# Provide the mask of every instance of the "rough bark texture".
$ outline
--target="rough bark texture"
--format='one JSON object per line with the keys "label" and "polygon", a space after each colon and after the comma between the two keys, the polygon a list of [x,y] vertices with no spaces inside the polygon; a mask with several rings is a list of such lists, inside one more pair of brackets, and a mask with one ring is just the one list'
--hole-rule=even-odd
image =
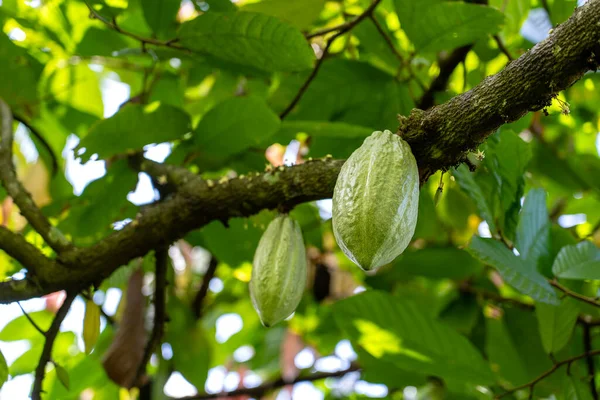
{"label": "rough bark texture", "polygon": [[[79,289],[105,278],[121,265],[156,248],[163,246],[214,220],[226,221],[231,217],[252,215],[263,209],[287,209],[304,202],[331,197],[337,176],[344,161],[324,159],[231,180],[224,183],[206,181],[180,168],[144,161],[139,164],[140,169],[160,178],[166,177],[169,183],[177,187],[177,191],[159,204],[147,208],[130,224],[90,247],[64,249],[56,260],[45,260],[42,268],[36,268],[25,254],[29,251],[16,237],[0,232],[0,243],[18,247],[7,251],[32,271],[36,271],[35,279],[0,283],[0,304],[35,297],[61,289]],[[414,109],[408,117],[400,117],[400,134],[410,144],[420,169],[421,183],[438,169],[447,169],[463,161],[468,150],[474,149],[501,125],[518,119],[529,111],[541,109],[549,104],[553,96],[571,85],[587,71],[597,69],[600,62],[600,0],[590,0],[586,5],[576,10],[572,17],[553,31],[549,38],[507,66],[503,71],[486,79],[475,88],[427,111]],[[31,257],[40,258],[32,252]]]}

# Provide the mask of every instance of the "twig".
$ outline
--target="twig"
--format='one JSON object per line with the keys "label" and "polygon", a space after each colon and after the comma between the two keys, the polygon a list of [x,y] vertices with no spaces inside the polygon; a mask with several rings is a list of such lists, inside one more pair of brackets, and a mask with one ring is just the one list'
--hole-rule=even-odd
{"label": "twig", "polygon": [[218,260],[213,256],[212,256],[207,270],[203,278],[201,286],[196,295],[193,302],[193,312],[196,319],[200,319],[202,315],[203,302],[207,295],[210,283],[215,274],[218,263]]}
{"label": "twig", "polygon": [[423,110],[429,109],[434,105],[435,93],[445,90],[452,74],[458,65],[465,60],[468,53],[474,45],[470,44],[469,45],[463,46],[456,49],[446,58],[439,62],[439,67],[440,71],[437,77],[433,81],[429,87],[422,96],[418,103],[417,107]]}
{"label": "twig", "polygon": [[30,131],[32,135],[36,137],[48,153],[51,159],[52,164],[52,168],[51,175],[55,176],[58,171],[58,162],[55,154],[51,147],[47,141],[39,131],[34,127],[23,117],[16,114],[13,114],[14,119],[22,124]]}
{"label": "twig", "polygon": [[45,373],[46,364],[51,360],[51,355],[54,342],[59,332],[60,325],[66,316],[74,299],[78,293],[71,292],[73,293],[68,293],[62,305],[58,311],[49,329],[45,334],[46,338],[40,359],[35,371],[35,377],[31,396],[33,400],[41,400],[42,386]]}
{"label": "twig", "polygon": [[7,192],[12,198],[19,208],[21,213],[31,225],[43,238],[50,247],[58,253],[60,253],[72,247],[72,246],[66,238],[57,228],[52,226],[48,220],[42,213],[40,209],[36,206],[31,196],[26,190],[17,178],[12,159],[13,133],[12,125],[13,119],[11,111],[8,105],[0,98],[0,179]]}
{"label": "twig", "polygon": [[[589,356],[586,359],[588,374],[590,377],[590,391],[594,400],[598,400],[598,392],[596,387],[595,374],[595,369],[593,357]],[[583,339],[584,349],[586,353],[590,353],[592,351],[591,336],[591,327],[588,325],[583,325]]]}
{"label": "twig", "polygon": [[329,33],[337,31],[340,32],[347,32],[352,29],[365,18],[372,14],[374,10],[380,2],[382,0],[374,0],[368,8],[354,19],[333,27],[321,29],[305,36],[308,39],[319,36],[322,36]]}
{"label": "twig", "polygon": [[280,115],[280,118],[283,119],[290,113],[300,100],[316,76],[323,62],[329,53],[330,47],[335,40],[349,31],[371,14],[380,2],[382,0],[374,0],[368,8],[361,14],[354,19],[344,24],[340,25],[335,29],[331,30],[332,31],[337,30],[337,33],[328,40],[320,58],[317,61],[312,71],[291,102]]}
{"label": "twig", "polygon": [[124,35],[132,38],[139,41],[143,44],[150,44],[158,46],[163,46],[181,50],[189,50],[182,46],[178,45],[174,39],[164,41],[151,38],[146,38],[120,28],[114,19],[112,21],[104,17],[97,12],[89,2],[88,0],[84,0],[84,1],[90,12],[90,18],[97,19],[102,22],[110,28]]}
{"label": "twig", "polygon": [[571,290],[559,283],[556,279],[549,280],[549,282],[552,286],[563,292],[565,295],[569,296],[596,307],[600,307],[600,303],[592,298],[583,295],[578,293]]}
{"label": "twig", "polygon": [[377,20],[373,14],[370,14],[369,17],[375,26],[380,35],[384,40],[397,59],[404,65],[405,61],[403,57],[396,48],[394,44],[381,25]]}
{"label": "twig", "polygon": [[237,396],[248,396],[256,398],[259,398],[267,392],[277,388],[298,383],[299,382],[310,382],[333,377],[340,377],[352,372],[360,370],[360,366],[353,364],[348,368],[340,371],[332,372],[319,372],[303,377],[298,377],[292,380],[287,381],[280,377],[274,381],[268,382],[254,388],[242,388],[227,392],[212,394],[201,394],[179,398],[170,398],[170,400],[202,400],[224,398],[233,398]]}
{"label": "twig", "polygon": [[153,328],[152,333],[146,345],[143,357],[138,369],[135,382],[140,383],[141,379],[145,372],[148,363],[154,351],[160,343],[164,332],[164,325],[166,321],[166,290],[167,280],[168,248],[164,247],[155,251],[155,285],[154,308]]}
{"label": "twig", "polygon": [[21,302],[17,302],[17,303],[20,308],[22,312],[26,318],[31,324],[35,329],[43,335],[46,336],[46,331],[43,330],[31,317],[24,309],[20,303]]}
{"label": "twig", "polygon": [[593,350],[561,361],[556,363],[548,370],[544,372],[529,382],[518,386],[511,389],[494,397],[495,399],[499,399],[504,397],[510,394],[522,389],[529,388],[532,394],[535,385],[539,382],[553,373],[558,369],[564,365],[568,365],[569,369],[572,363],[583,358],[592,357],[600,354],[600,350]]}
{"label": "twig", "polygon": [[513,61],[514,59],[509,51],[506,47],[501,39],[498,35],[493,35],[493,39],[494,39],[498,47],[503,54],[505,54],[509,61]]}

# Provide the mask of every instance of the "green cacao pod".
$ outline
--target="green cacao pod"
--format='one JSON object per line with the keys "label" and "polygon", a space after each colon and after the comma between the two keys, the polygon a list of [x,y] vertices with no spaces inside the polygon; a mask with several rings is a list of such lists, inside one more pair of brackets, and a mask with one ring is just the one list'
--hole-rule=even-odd
{"label": "green cacao pod", "polygon": [[287,215],[280,215],[270,223],[260,240],[254,256],[250,285],[250,294],[253,305],[259,316],[264,326],[269,327],[285,319],[293,313],[301,300],[305,288],[307,276],[307,268],[306,253],[301,230],[299,224]]}
{"label": "green cacao pod", "polygon": [[386,130],[373,132],[343,165],[335,186],[333,200],[333,230],[338,245],[350,259],[364,270],[373,270],[392,261],[405,250],[411,239],[417,223],[419,188],[419,176],[416,161],[408,144],[398,136]]}

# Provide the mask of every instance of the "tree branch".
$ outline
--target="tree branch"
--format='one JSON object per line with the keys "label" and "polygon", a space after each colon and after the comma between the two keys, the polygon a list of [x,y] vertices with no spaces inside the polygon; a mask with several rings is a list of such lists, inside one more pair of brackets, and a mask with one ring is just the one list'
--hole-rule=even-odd
{"label": "tree branch", "polygon": [[74,291],[70,293],[67,293],[67,296],[57,313],[49,329],[45,334],[46,338],[40,359],[35,371],[35,377],[32,392],[32,400],[41,400],[42,387],[45,371],[46,364],[51,360],[51,355],[54,342],[59,332],[60,326],[67,314],[73,301],[77,295]]}
{"label": "tree branch", "polygon": [[271,390],[285,386],[295,384],[299,382],[310,382],[333,377],[340,377],[352,372],[357,371],[361,368],[358,365],[354,364],[348,368],[340,371],[332,372],[318,372],[308,376],[300,377],[287,381],[280,377],[274,381],[268,382],[254,388],[243,388],[234,390],[229,392],[225,392],[214,394],[201,394],[178,398],[172,398],[169,400],[203,400],[225,398],[233,398],[237,396],[247,396],[259,398]]}
{"label": "tree branch", "polygon": [[315,78],[323,62],[329,53],[330,45],[338,38],[351,30],[363,20],[373,13],[373,12],[381,0],[374,0],[368,8],[361,14],[354,19],[337,27],[337,33],[328,40],[320,58],[317,61],[313,69],[308,77],[300,88],[296,95],[284,111],[280,113],[280,118],[283,119],[291,112],[301,99],[312,82]]}
{"label": "tree branch", "polygon": [[203,278],[201,286],[196,295],[194,299],[192,307],[194,315],[196,320],[200,319],[202,315],[203,305],[204,300],[208,292],[210,282],[214,276],[217,268],[218,262],[214,256],[212,256],[207,270]]}
{"label": "tree branch", "polygon": [[[598,392],[596,386],[594,361],[592,356],[588,355],[586,358],[587,370],[590,377],[590,392],[594,400],[599,400]],[[592,351],[592,347],[591,326],[587,325],[583,325],[583,339],[584,349],[586,353],[590,353]]]}
{"label": "tree branch", "polygon": [[60,231],[50,223],[35,204],[31,196],[22,185],[17,178],[12,159],[13,133],[12,125],[13,119],[11,111],[8,105],[1,98],[0,101],[0,179],[7,192],[19,208],[21,213],[36,231],[41,235],[48,245],[58,253],[60,253],[68,249],[72,246]]}
{"label": "tree branch", "polygon": [[555,279],[553,279],[548,281],[552,286],[556,288],[562,292],[567,296],[572,297],[578,300],[586,303],[596,307],[600,307],[600,303],[594,299],[573,291],[561,284]]}
{"label": "tree branch", "polygon": [[494,397],[495,399],[499,399],[509,395],[517,391],[522,389],[529,388],[531,394],[532,393],[536,384],[545,378],[549,376],[562,366],[566,365],[570,366],[574,362],[581,359],[598,355],[600,355],[600,350],[594,350],[566,359],[556,363],[548,370],[544,372],[529,382],[511,389]]}
{"label": "tree branch", "polygon": [[[126,265],[130,260],[182,237],[189,231],[200,228],[212,221],[252,215],[264,209],[291,208],[301,203],[331,197],[343,160],[316,160],[292,167],[279,167],[273,171],[232,179],[222,183],[209,182],[190,174],[176,192],[159,204],[144,209],[134,221],[90,247],[69,249],[58,256],[58,262],[51,264],[38,281],[0,282],[0,304],[38,296],[62,289],[82,289],[105,278],[121,265]],[[475,148],[502,124],[514,121],[530,111],[540,109],[547,105],[558,92],[570,86],[588,70],[597,68],[600,62],[600,31],[595,24],[600,18],[600,0],[591,0],[576,10],[569,20],[557,27],[548,38],[511,63],[501,72],[484,80],[481,84],[443,104],[425,111],[416,109],[407,117],[401,117],[399,133],[407,140],[418,163],[422,182],[439,169],[447,169],[464,161],[466,151]],[[145,161],[141,165],[142,170],[152,164]]]}
{"label": "tree branch", "polygon": [[20,302],[17,302],[17,303],[23,314],[33,327],[44,336],[46,335],[46,332],[33,320],[29,314],[25,311]]}
{"label": "tree branch", "polygon": [[155,349],[160,345],[164,330],[164,325],[166,321],[166,293],[167,279],[168,249],[166,246],[155,251],[155,283],[154,312],[153,327],[151,335],[147,342],[141,362],[137,372],[135,382],[140,383],[140,379],[144,374],[148,363]]}

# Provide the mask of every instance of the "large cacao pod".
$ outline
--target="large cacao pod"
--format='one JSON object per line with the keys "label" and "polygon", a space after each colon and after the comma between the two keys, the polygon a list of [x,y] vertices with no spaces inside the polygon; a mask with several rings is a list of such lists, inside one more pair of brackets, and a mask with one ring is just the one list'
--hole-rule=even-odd
{"label": "large cacao pod", "polygon": [[333,230],[338,245],[349,258],[364,270],[373,270],[392,261],[405,250],[411,239],[417,223],[419,188],[419,176],[416,161],[408,144],[398,136],[386,130],[373,132],[364,142],[348,159],[343,166],[336,182],[333,199]]}
{"label": "large cacao pod", "polygon": [[288,317],[294,312],[302,297],[305,288],[307,276],[307,268],[306,253],[301,231],[299,224],[287,215],[280,215],[270,223],[260,240],[254,256],[250,285],[250,294],[253,305],[258,313],[262,323],[268,328]]}

